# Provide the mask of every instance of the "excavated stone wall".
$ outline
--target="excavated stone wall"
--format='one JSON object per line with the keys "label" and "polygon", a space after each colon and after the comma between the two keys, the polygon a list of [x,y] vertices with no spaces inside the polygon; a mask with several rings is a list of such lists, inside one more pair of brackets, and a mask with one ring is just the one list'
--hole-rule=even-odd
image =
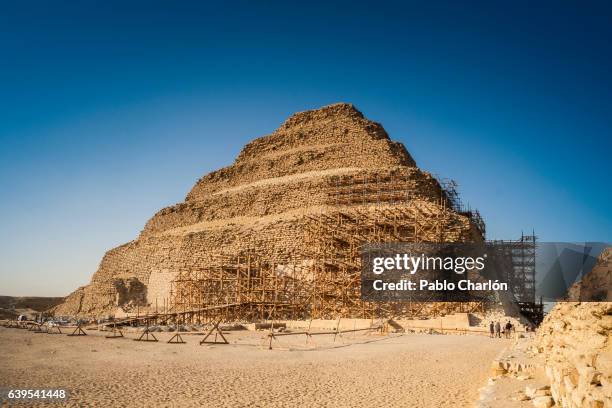
{"label": "excavated stone wall", "polygon": [[[612,302],[561,302],[547,315],[539,330],[537,344],[540,352],[544,354],[546,361],[546,374],[551,384],[551,393],[558,406],[575,408],[588,407],[612,407]],[[612,271],[612,249],[608,248],[599,259],[597,264],[590,274],[592,279],[606,279],[607,288],[610,288],[610,278]]]}
{"label": "excavated stone wall", "polygon": [[54,310],[56,314],[96,316],[110,314],[119,307],[139,307],[144,310],[168,304],[172,281],[179,272],[201,268],[214,255],[255,251],[262,257],[277,257],[304,251],[306,230],[313,217],[322,214],[333,215],[339,211],[371,214],[383,207],[411,210],[418,208],[420,216],[440,224],[443,231],[436,237],[447,242],[483,239],[467,217],[456,213],[444,204],[442,188],[431,175],[418,169],[403,145],[391,141],[381,125],[368,120],[350,104],[337,104],[293,115],[273,134],[255,140],[245,146],[233,165],[211,173],[198,181],[184,202],[161,210],[149,221],[137,239],[107,252],[88,286],[78,289]]}

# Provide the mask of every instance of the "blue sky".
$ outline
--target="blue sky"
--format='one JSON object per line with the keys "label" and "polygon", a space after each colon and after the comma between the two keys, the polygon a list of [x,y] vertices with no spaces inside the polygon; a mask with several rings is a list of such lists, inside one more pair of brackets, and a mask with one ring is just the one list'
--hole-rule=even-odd
{"label": "blue sky", "polygon": [[148,218],[158,209],[183,200],[189,189],[202,174],[231,163],[245,142],[273,131],[291,113],[341,101],[354,103],[369,119],[381,122],[393,139],[403,142],[422,169],[457,180],[464,200],[481,211],[487,222],[489,238],[513,238],[533,228],[543,241],[612,241],[610,157],[612,150],[612,10],[604,3],[553,2],[547,3],[455,2],[431,4],[335,2],[308,3],[262,2],[258,5],[236,2],[226,7],[200,2],[61,2],[3,2],[0,11],[0,295],[64,295],[89,280],[106,250],[135,238]]}

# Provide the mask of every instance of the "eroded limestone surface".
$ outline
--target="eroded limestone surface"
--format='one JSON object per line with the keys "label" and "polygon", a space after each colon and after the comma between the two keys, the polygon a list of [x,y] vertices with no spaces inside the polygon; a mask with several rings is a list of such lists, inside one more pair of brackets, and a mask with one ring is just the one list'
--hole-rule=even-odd
{"label": "eroded limestone surface", "polygon": [[[612,302],[559,302],[546,317],[538,333],[537,346],[546,359],[546,374],[551,384],[551,393],[558,405],[565,407],[612,407]],[[588,276],[590,281],[604,282],[609,289],[612,267],[612,248],[608,248],[600,257],[597,264]]]}

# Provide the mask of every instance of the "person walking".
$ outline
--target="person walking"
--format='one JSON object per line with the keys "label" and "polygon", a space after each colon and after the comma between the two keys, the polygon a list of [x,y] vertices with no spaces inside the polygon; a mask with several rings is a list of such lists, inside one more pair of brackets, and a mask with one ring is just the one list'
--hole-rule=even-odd
{"label": "person walking", "polygon": [[501,326],[499,321],[498,320],[495,324],[495,330],[496,336],[494,337],[501,338]]}
{"label": "person walking", "polygon": [[489,326],[490,332],[490,338],[493,338],[494,336],[494,323],[495,322],[491,321]]}
{"label": "person walking", "polygon": [[505,326],[505,334],[507,339],[511,338],[511,335],[512,325],[509,320],[508,320]]}

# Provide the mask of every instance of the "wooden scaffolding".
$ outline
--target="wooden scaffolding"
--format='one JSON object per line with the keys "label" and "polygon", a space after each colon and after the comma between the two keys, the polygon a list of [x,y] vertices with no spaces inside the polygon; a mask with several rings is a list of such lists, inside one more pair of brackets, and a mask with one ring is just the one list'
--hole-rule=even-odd
{"label": "wooden scaffolding", "polygon": [[427,206],[387,206],[366,209],[355,207],[306,216],[303,226],[304,232],[303,247],[296,253],[268,255],[249,250],[234,256],[212,254],[201,268],[179,272],[171,284],[171,311],[178,313],[192,322],[223,321],[252,321],[286,319],[335,319],[339,317],[358,318],[427,317],[456,312],[482,311],[482,304],[419,301],[374,303],[361,300],[361,252],[363,244],[385,242],[443,242],[449,239],[449,234],[457,234],[451,221],[452,214],[447,211],[430,212]]}

